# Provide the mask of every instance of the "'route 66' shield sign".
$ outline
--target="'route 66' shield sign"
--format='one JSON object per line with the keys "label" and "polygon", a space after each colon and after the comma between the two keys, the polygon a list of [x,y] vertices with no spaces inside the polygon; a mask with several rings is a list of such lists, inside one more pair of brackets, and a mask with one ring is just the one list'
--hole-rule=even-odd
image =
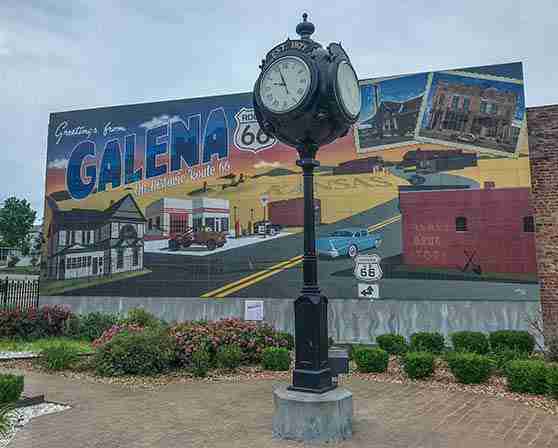
{"label": "'route 66' shield sign", "polygon": [[355,259],[355,263],[354,274],[357,279],[363,281],[374,282],[379,280],[383,277],[383,272],[380,265],[381,258],[375,254],[369,255],[358,255]]}
{"label": "'route 66' shield sign", "polygon": [[235,114],[236,126],[234,137],[234,143],[239,149],[247,151],[257,152],[272,146],[277,142],[277,139],[269,136],[262,131],[256,119],[253,108],[247,108],[243,107]]}

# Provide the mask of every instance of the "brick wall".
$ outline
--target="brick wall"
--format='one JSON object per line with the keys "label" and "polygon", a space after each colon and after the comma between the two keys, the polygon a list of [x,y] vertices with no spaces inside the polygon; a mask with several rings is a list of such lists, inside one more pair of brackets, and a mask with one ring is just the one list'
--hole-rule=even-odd
{"label": "brick wall", "polygon": [[535,107],[527,109],[527,121],[528,125],[533,203],[535,211],[537,263],[540,286],[541,304],[546,337],[550,334],[558,334],[558,104],[549,106]]}
{"label": "brick wall", "polygon": [[[455,269],[464,268],[470,261],[485,273],[534,274],[536,269],[534,233],[524,229],[524,218],[531,217],[533,212],[528,188],[495,188],[493,189],[472,189],[429,191],[401,191],[399,197],[400,210],[402,215],[403,255],[404,264],[412,266],[437,267]],[[466,218],[465,229],[456,229],[456,217]]]}

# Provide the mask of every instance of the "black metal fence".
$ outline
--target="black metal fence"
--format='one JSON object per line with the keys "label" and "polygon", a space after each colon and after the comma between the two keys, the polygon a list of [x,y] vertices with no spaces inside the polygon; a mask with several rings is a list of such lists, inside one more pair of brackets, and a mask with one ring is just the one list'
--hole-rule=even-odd
{"label": "black metal fence", "polygon": [[17,308],[21,309],[34,308],[38,308],[39,304],[39,279],[25,280],[20,280],[7,278],[0,281],[0,309],[13,309]]}

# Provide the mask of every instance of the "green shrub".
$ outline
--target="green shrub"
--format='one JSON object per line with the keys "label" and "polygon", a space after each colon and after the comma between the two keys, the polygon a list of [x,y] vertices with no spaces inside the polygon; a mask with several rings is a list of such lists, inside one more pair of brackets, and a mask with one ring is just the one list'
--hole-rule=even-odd
{"label": "green shrub", "polygon": [[218,368],[228,370],[236,370],[241,363],[242,357],[242,353],[239,347],[235,345],[226,345],[221,347],[217,350],[216,357],[216,364]]}
{"label": "green shrub", "polygon": [[503,349],[491,354],[490,356],[493,361],[495,366],[497,370],[503,371],[509,362],[516,360],[526,360],[530,359],[530,355],[528,353],[515,350],[507,349]]}
{"label": "green shrub", "polygon": [[122,332],[117,334],[108,342],[98,347],[95,354],[95,367],[98,374],[105,376],[134,375],[154,375],[168,370],[175,361],[175,353],[176,347],[173,339],[165,332],[154,330],[148,330],[141,332]]}
{"label": "green shrub", "polygon": [[291,363],[290,354],[288,349],[283,347],[268,347],[263,350],[262,357],[262,366],[264,370],[277,371],[288,371],[290,367]]}
{"label": "green shrub", "polygon": [[445,347],[445,343],[443,335],[439,333],[435,332],[418,332],[411,335],[411,350],[417,352],[428,352],[437,354],[443,352]]}
{"label": "green shrub", "polygon": [[556,336],[548,338],[548,343],[545,339],[546,351],[546,357],[548,361],[553,362],[558,362],[558,336]]}
{"label": "green shrub", "polygon": [[553,398],[558,399],[558,364],[551,364],[547,366],[547,378],[548,392]]}
{"label": "green shrub", "polygon": [[385,334],[379,335],[376,339],[378,346],[382,349],[388,352],[389,354],[400,355],[404,353],[408,350],[408,346],[404,337],[400,335],[394,334]]}
{"label": "green shrub", "polygon": [[129,310],[125,323],[129,325],[135,325],[146,328],[159,328],[162,324],[161,320],[160,320],[155,316],[151,313],[142,308],[134,308]]}
{"label": "green shrub", "polygon": [[434,373],[435,356],[429,352],[407,352],[403,357],[403,368],[408,377],[412,379],[421,379],[429,377]]}
{"label": "green shrub", "polygon": [[55,371],[63,370],[71,368],[79,359],[79,351],[75,346],[64,342],[57,342],[49,345],[42,349],[41,354],[41,363],[45,369]]}
{"label": "green shrub", "polygon": [[542,360],[514,360],[507,364],[505,371],[509,390],[513,392],[517,392],[537,394],[542,394],[546,393],[548,388],[547,381],[547,366]]}
{"label": "green shrub", "polygon": [[11,427],[9,416],[13,409],[12,405],[6,404],[0,404],[0,436],[5,437],[8,433]]}
{"label": "green shrub", "polygon": [[487,336],[483,332],[461,331],[450,334],[450,337],[455,351],[461,352],[476,353],[482,355],[489,353],[489,341]]}
{"label": "green shrub", "polygon": [[447,360],[448,366],[458,382],[466,384],[478,384],[486,382],[489,378],[493,367],[493,361],[487,356],[474,353],[456,352],[448,355]]}
{"label": "green shrub", "polygon": [[13,403],[17,401],[20,397],[23,391],[24,385],[24,378],[22,375],[4,374],[0,374],[0,405],[4,405]]}
{"label": "green shrub", "polygon": [[385,372],[387,369],[389,361],[389,356],[388,352],[380,348],[360,347],[354,352],[354,359],[359,371],[365,373],[376,373]]}
{"label": "green shrub", "polygon": [[79,328],[80,337],[92,342],[93,341],[101,337],[104,332],[120,322],[119,316],[112,314],[97,312],[93,312],[80,316]]}
{"label": "green shrub", "polygon": [[496,352],[504,350],[513,350],[528,353],[532,353],[535,346],[535,340],[533,336],[526,331],[510,330],[502,330],[490,333],[489,338],[492,351]]}
{"label": "green shrub", "polygon": [[206,345],[203,345],[196,348],[193,352],[191,356],[191,370],[194,375],[198,377],[205,377],[210,369],[211,363],[211,353]]}

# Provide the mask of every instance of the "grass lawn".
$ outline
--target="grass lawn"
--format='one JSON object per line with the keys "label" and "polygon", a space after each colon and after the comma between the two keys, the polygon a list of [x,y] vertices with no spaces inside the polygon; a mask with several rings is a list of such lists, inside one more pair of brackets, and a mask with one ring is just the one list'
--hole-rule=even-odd
{"label": "grass lawn", "polygon": [[0,271],[0,277],[4,274],[14,274],[35,275],[39,275],[40,271],[39,267],[27,266],[23,266],[19,267],[15,267],[7,268],[9,267],[1,268]]}
{"label": "grass lawn", "polygon": [[24,341],[17,341],[6,339],[0,339],[0,352],[16,351],[17,352],[40,352],[45,348],[63,342],[75,348],[81,353],[93,353],[94,351],[89,341],[77,340],[60,337],[54,337],[50,338],[46,338],[28,342]]}

